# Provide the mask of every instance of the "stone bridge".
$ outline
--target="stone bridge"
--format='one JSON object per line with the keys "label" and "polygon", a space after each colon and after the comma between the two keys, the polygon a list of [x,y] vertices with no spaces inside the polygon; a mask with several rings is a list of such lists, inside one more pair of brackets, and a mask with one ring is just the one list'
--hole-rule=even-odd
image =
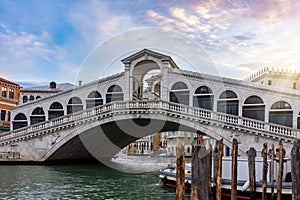
{"label": "stone bridge", "polygon": [[[297,91],[275,88],[258,84],[206,74],[180,70],[171,57],[159,53],[144,49],[122,60],[125,68],[124,72],[97,80],[64,92],[30,102],[19,106],[12,111],[11,131],[0,136],[0,159],[24,161],[42,161],[112,157],[126,145],[142,137],[159,132],[180,130],[199,133],[217,140],[223,138],[226,145],[230,146],[233,138],[239,140],[239,154],[243,156],[250,147],[260,150],[264,142],[277,145],[280,141],[284,142],[286,150],[289,153],[293,142],[300,137],[299,123],[300,101],[300,96]],[[147,78],[147,72],[156,71],[156,75]]]}

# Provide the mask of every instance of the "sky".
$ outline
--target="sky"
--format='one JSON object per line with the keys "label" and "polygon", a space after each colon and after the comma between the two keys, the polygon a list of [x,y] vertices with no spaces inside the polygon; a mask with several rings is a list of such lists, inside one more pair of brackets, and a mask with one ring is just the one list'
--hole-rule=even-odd
{"label": "sky", "polygon": [[[52,81],[59,83],[67,82],[75,84],[78,78],[87,67],[93,68],[86,71],[99,70],[89,78],[89,82],[99,77],[121,72],[123,68],[121,59],[144,48],[161,51],[163,53],[169,53],[181,69],[194,70],[185,65],[196,66],[196,71],[211,73],[204,68],[199,68],[199,63],[196,58],[202,56],[194,50],[201,47],[201,53],[208,57],[216,73],[221,76],[242,79],[264,67],[282,68],[294,71],[300,69],[300,11],[300,1],[296,0],[210,0],[185,1],[153,0],[87,0],[83,1],[63,0],[47,0],[43,1],[27,0],[5,0],[0,2],[0,76],[20,84],[24,87],[29,86],[47,84]],[[94,60],[93,66],[87,64],[92,56]],[[188,49],[180,45],[190,44]],[[171,38],[173,34],[177,35],[171,39],[167,39],[168,34]],[[182,41],[177,43],[176,38]],[[96,51],[98,56],[93,56]]]}

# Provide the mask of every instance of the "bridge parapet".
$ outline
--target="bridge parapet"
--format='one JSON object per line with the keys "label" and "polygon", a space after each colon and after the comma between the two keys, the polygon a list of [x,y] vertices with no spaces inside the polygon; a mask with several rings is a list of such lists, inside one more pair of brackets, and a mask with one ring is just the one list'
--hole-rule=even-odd
{"label": "bridge parapet", "polygon": [[268,137],[281,140],[292,141],[300,138],[300,130],[256,120],[212,111],[180,104],[165,101],[151,100],[145,101],[117,101],[71,114],[54,119],[11,131],[7,133],[0,135],[0,145],[2,145],[24,139],[25,138],[30,138],[39,136],[46,133],[51,133],[62,127],[69,126],[73,126],[79,123],[83,120],[89,120],[93,118],[96,119],[106,118],[113,115],[117,111],[125,113],[131,111],[137,113],[145,113],[161,111],[166,115],[174,115],[175,118],[183,118],[202,123],[208,124],[210,123],[215,125],[229,128],[235,130],[243,131],[256,136]]}

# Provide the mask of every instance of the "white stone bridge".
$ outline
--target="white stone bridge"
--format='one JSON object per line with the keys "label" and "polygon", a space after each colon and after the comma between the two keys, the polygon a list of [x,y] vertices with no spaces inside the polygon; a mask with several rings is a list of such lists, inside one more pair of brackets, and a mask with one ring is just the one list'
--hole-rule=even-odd
{"label": "white stone bridge", "polygon": [[[88,83],[77,88],[21,105],[12,110],[11,119],[12,131],[0,136],[0,159],[4,160],[25,161],[47,161],[91,158],[112,157],[121,149],[133,141],[145,136],[159,132],[181,130],[200,133],[217,140],[223,138],[226,145],[230,146],[233,138],[239,140],[239,152],[243,156],[250,147],[260,150],[264,142],[277,145],[281,140],[284,144],[288,155],[294,141],[300,138],[299,122],[300,102],[300,95],[298,91],[270,87],[239,80],[180,70],[171,57],[145,49],[122,60],[125,67],[124,72]],[[146,74],[154,70],[158,74],[149,78]]]}

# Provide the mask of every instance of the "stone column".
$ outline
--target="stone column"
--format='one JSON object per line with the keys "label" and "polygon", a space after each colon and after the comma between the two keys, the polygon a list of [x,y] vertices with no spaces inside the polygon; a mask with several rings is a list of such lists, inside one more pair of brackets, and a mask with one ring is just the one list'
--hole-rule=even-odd
{"label": "stone column", "polygon": [[163,61],[162,77],[161,86],[161,100],[166,101],[170,100],[169,99],[169,75],[168,77],[169,73],[169,65],[170,65],[169,61]]}
{"label": "stone column", "polygon": [[123,87],[124,87],[124,100],[131,100],[132,98],[130,94],[131,94],[130,89],[132,86],[131,87],[132,83],[132,77],[130,75],[130,63],[125,63],[125,73],[124,75],[125,83]]}

